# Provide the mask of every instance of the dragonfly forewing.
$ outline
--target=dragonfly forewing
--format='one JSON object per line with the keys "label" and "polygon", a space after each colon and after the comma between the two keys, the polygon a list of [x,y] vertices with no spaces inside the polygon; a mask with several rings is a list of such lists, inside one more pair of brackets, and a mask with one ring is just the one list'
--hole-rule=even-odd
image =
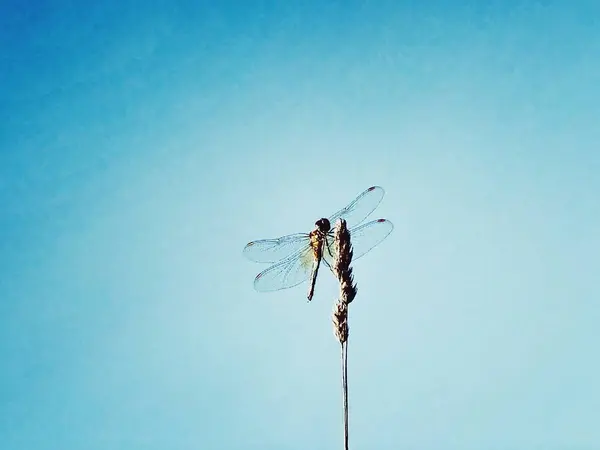
{"label": "dragonfly forewing", "polygon": [[243,254],[250,260],[261,263],[272,263],[277,262],[283,259],[307,245],[309,241],[309,235],[306,233],[297,233],[274,239],[264,239],[250,242],[244,247]]}
{"label": "dragonfly forewing", "polygon": [[329,218],[332,228],[339,218],[346,220],[349,229],[358,225],[364,221],[377,207],[383,198],[385,191],[380,186],[372,186],[360,194],[349,204],[344,208],[338,211]]}

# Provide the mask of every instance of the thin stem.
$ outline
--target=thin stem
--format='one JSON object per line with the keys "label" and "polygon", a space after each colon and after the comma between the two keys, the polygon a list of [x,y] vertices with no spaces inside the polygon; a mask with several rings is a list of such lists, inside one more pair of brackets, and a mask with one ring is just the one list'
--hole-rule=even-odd
{"label": "thin stem", "polygon": [[347,450],[349,449],[349,425],[348,420],[349,416],[348,411],[348,392],[347,369],[347,347],[348,343],[347,341],[341,345],[342,372],[343,399],[344,421],[344,449]]}

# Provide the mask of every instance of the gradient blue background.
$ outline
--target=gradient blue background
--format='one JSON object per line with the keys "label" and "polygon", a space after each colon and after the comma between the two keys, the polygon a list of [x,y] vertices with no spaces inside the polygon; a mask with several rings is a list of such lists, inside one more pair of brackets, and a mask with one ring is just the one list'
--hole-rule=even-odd
{"label": "gradient blue background", "polygon": [[354,265],[359,294],[350,311],[350,436],[353,449],[600,449],[599,272],[600,236],[600,4],[595,1],[421,1],[33,2],[3,1],[0,11],[0,446],[3,450],[30,449],[341,449],[342,437],[338,347],[331,330],[330,312],[337,290],[330,274],[323,271],[313,303],[306,304],[304,287],[271,294],[256,294],[251,281],[264,266],[244,260],[240,250],[250,240],[310,230],[316,218],[331,214],[373,183],[384,187],[387,194],[373,218],[387,217],[396,227],[386,241]]}

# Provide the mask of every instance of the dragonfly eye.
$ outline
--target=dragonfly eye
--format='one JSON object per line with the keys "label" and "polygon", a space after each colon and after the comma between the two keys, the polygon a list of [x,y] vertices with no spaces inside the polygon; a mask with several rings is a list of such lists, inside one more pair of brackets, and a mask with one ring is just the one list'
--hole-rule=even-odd
{"label": "dragonfly eye", "polygon": [[322,232],[326,232],[330,231],[331,227],[329,220],[326,218],[322,218],[315,222],[316,227]]}

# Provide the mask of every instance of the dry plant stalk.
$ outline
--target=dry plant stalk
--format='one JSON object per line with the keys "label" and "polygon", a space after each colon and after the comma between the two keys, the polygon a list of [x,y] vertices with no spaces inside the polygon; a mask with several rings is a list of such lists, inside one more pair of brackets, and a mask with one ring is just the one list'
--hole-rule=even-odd
{"label": "dry plant stalk", "polygon": [[352,269],[350,266],[353,254],[350,237],[350,233],[347,228],[346,221],[342,219],[336,225],[334,238],[336,251],[336,257],[334,263],[333,271],[340,283],[340,294],[333,308],[333,317],[334,333],[341,346],[341,356],[344,422],[344,449],[348,450],[348,393],[347,370],[347,349],[349,332],[348,321],[348,307],[355,297],[357,293],[356,285],[353,281]]}

